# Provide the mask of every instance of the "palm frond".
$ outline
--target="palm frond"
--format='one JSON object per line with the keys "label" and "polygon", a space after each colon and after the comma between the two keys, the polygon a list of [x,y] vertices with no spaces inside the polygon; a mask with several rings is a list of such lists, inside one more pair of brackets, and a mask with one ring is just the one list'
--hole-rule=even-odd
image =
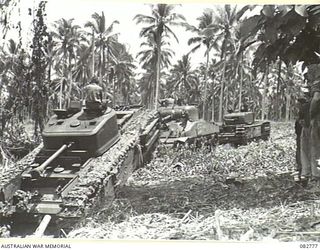
{"label": "palm frond", "polygon": [[178,37],[176,35],[171,29],[169,26],[165,25],[164,26],[167,32],[171,34],[175,39],[177,42],[178,44],[179,42]]}

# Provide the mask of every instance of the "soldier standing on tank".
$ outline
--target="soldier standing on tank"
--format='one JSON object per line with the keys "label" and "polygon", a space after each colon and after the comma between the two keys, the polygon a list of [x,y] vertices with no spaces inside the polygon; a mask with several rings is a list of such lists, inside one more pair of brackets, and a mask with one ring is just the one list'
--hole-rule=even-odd
{"label": "soldier standing on tank", "polygon": [[320,188],[320,169],[318,163],[319,158],[320,160],[320,66],[315,64],[308,66],[308,73],[306,74],[308,82],[311,87],[311,92],[310,115],[310,136],[311,170],[311,174],[312,178],[316,181],[316,186]]}

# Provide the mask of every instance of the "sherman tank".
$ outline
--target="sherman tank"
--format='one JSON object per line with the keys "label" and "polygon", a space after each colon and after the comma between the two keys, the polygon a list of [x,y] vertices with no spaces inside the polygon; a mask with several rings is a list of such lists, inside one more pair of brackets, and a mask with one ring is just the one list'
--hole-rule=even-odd
{"label": "sherman tank", "polygon": [[256,121],[255,117],[253,112],[232,112],[225,115],[224,114],[223,123],[220,128],[218,139],[219,139],[219,144],[224,144],[229,143],[235,145],[244,145],[251,141],[262,139],[263,140],[267,140],[270,136],[270,132],[271,128],[270,126],[270,122],[266,121]]}
{"label": "sherman tank", "polygon": [[68,232],[74,223],[96,211],[99,207],[104,206],[114,198],[116,188],[124,183],[135,169],[142,166],[149,158],[158,141],[159,136],[158,123],[158,112],[150,111],[137,108],[133,109],[116,111],[110,108],[99,109],[83,108],[78,102],[71,102],[67,110],[56,110],[46,125],[42,133],[43,143],[32,152],[20,161],[9,171],[0,177],[0,222],[2,226],[10,229],[11,235],[24,235],[33,234],[40,237],[45,234],[59,236],[59,234]]}

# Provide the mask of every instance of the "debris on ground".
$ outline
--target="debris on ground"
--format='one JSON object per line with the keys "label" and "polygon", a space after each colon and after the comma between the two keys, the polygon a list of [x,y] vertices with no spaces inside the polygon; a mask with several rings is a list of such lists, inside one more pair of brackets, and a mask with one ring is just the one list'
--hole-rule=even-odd
{"label": "debris on ground", "polygon": [[87,218],[78,229],[73,230],[68,236],[74,238],[133,239],[162,239],[244,241],[318,241],[320,237],[318,231],[320,223],[320,213],[318,212],[320,204],[320,192],[312,190],[313,182],[306,189],[295,184],[291,175],[295,165],[295,135],[292,123],[272,123],[272,137],[267,141],[259,141],[235,148],[228,145],[219,145],[214,151],[166,148],[160,145],[155,153],[154,158],[147,166],[136,171],[125,186],[120,189],[117,195],[118,199],[114,201],[112,205],[102,210],[93,218]]}

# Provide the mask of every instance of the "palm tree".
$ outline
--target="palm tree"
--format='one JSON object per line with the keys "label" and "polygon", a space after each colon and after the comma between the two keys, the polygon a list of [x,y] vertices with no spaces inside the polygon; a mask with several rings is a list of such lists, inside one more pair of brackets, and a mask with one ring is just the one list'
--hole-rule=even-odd
{"label": "palm tree", "polygon": [[8,43],[7,50],[4,55],[4,62],[5,64],[3,68],[3,77],[5,76],[4,82],[8,81],[7,88],[9,96],[8,101],[6,104],[6,108],[10,108],[13,112],[13,114],[18,116],[21,121],[22,117],[22,111],[26,103],[27,107],[29,103],[28,97],[30,94],[30,87],[26,80],[26,71],[28,70],[27,66],[24,62],[27,55],[21,48],[21,44],[17,43],[11,38]]}
{"label": "palm tree", "polygon": [[50,34],[48,40],[47,46],[45,48],[45,55],[48,62],[48,73],[47,78],[50,83],[51,79],[51,72],[53,64],[56,58],[55,59],[57,51],[54,49],[56,45],[56,43],[52,38],[52,34]]}
{"label": "palm tree", "polygon": [[[158,61],[158,55],[159,55],[157,46],[155,44],[156,39],[154,35],[155,34],[149,34],[149,35],[146,42],[141,43],[140,47],[144,49],[139,52],[138,51],[137,57],[143,69],[148,70],[152,70],[157,67],[156,66]],[[170,49],[170,43],[163,40],[162,39],[161,45],[161,49],[160,64],[163,69],[163,67],[168,68],[171,64],[171,60],[174,55],[174,51]]]}
{"label": "palm tree", "polygon": [[[82,83],[81,89],[83,89],[84,85],[84,83],[89,81],[89,79],[91,76],[90,67],[87,66],[90,65],[89,61],[91,53],[91,46],[88,46],[88,44],[80,44],[80,46],[78,49],[78,55],[76,64],[75,68],[74,77],[75,81],[79,83]],[[83,97],[82,92],[81,94],[81,100]]]}
{"label": "palm tree", "polygon": [[143,73],[141,77],[138,82],[139,86],[139,88],[141,95],[141,101],[147,108],[151,108],[151,103],[154,103],[154,89],[152,85],[152,84],[155,80],[155,75],[153,72],[149,71],[148,71],[144,73]]}
{"label": "palm tree", "polygon": [[186,25],[187,30],[194,32],[198,36],[189,38],[188,45],[195,44],[197,45],[192,48],[191,52],[195,52],[197,50],[203,45],[206,47],[205,55],[206,59],[206,65],[204,75],[204,89],[203,114],[203,118],[205,119],[207,118],[206,114],[207,106],[207,91],[208,87],[207,78],[210,58],[209,57],[210,50],[214,47],[217,47],[217,39],[214,33],[218,30],[214,23],[213,11],[209,9],[206,9],[201,16],[197,19],[199,22],[198,27],[187,24]]}
{"label": "palm tree", "polygon": [[182,97],[188,103],[189,103],[191,95],[197,88],[198,84],[198,77],[196,74],[195,70],[191,70],[191,64],[189,54],[185,55],[183,55],[182,59],[178,60],[177,64],[174,65],[172,70],[170,71],[171,75],[171,77],[168,81],[169,85],[171,85],[170,93],[171,91],[171,93],[175,90],[179,91],[178,95]]}
{"label": "palm tree", "polygon": [[162,51],[161,49],[162,41],[165,35],[172,35],[178,43],[178,39],[177,37],[170,27],[172,25],[182,25],[181,21],[185,21],[185,18],[183,16],[173,12],[175,5],[159,4],[151,5],[152,11],[152,16],[138,14],[133,18],[136,20],[137,24],[141,23],[145,23],[149,25],[141,29],[140,36],[142,37],[149,36],[150,33],[154,34],[157,49],[160,56],[157,57],[156,70],[156,82],[155,105],[155,109],[158,109],[158,104],[160,85],[161,58]]}
{"label": "palm tree", "polygon": [[112,68],[112,75],[111,82],[113,82],[113,104],[115,107],[115,98],[116,88],[120,89],[121,92],[126,103],[128,103],[128,96],[130,85],[131,79],[134,75],[134,74],[133,70],[137,67],[133,64],[133,58],[127,51],[125,46],[122,46],[122,48],[119,52],[117,56],[116,61],[112,63],[111,70]]}
{"label": "palm tree", "polygon": [[208,29],[208,33],[215,32],[216,37],[220,39],[218,41],[221,45],[220,56],[220,60],[223,61],[223,69],[221,77],[221,87],[219,105],[219,121],[222,121],[223,111],[223,104],[225,83],[226,71],[228,69],[227,65],[227,55],[233,55],[235,52],[235,48],[233,42],[233,34],[235,34],[235,31],[240,19],[247,10],[251,8],[249,5],[245,6],[239,10],[238,10],[237,6],[232,7],[229,5],[225,5],[222,7],[216,7],[214,17],[214,22],[216,29]]}
{"label": "palm tree", "polygon": [[[152,107],[152,103],[154,103],[155,92],[156,92],[154,87],[152,83],[154,83],[156,78],[155,70],[157,65],[158,59],[158,48],[155,43],[156,40],[155,35],[150,33],[148,37],[146,42],[143,42],[140,46],[144,49],[138,53],[137,56],[142,67],[144,69],[149,72],[142,78],[143,85],[142,83],[141,87],[143,92],[147,95],[149,95],[149,98],[143,98],[147,107]],[[160,64],[161,68],[168,68],[171,64],[171,59],[175,53],[169,47],[171,43],[161,40],[161,50],[162,52],[160,58]]]}
{"label": "palm tree", "polygon": [[[85,27],[92,27],[92,38],[93,42],[92,44],[93,48],[92,49],[94,54],[94,50],[95,45],[98,49],[99,61],[99,81],[101,85],[103,76],[108,70],[106,67],[106,57],[108,65],[110,63],[110,59],[113,55],[113,49],[114,44],[118,43],[117,38],[118,34],[114,32],[114,25],[119,23],[119,21],[115,20],[107,27],[104,12],[100,15],[97,13],[92,14],[93,21],[90,21],[85,24]],[[91,57],[95,58],[93,53]],[[94,58],[92,63],[94,64]],[[97,37],[94,35],[97,34]],[[94,72],[91,73],[94,75]]]}
{"label": "palm tree", "polygon": [[60,57],[56,65],[59,67],[61,61],[63,66],[62,69],[62,76],[60,86],[60,98],[59,107],[62,108],[62,103],[63,83],[68,81],[69,86],[69,90],[68,92],[70,97],[72,89],[72,62],[76,57],[76,49],[79,47],[81,34],[78,30],[81,27],[77,25],[73,25],[73,19],[67,20],[63,18],[55,22],[56,31],[52,33],[54,38],[56,39],[56,44],[57,56]]}

